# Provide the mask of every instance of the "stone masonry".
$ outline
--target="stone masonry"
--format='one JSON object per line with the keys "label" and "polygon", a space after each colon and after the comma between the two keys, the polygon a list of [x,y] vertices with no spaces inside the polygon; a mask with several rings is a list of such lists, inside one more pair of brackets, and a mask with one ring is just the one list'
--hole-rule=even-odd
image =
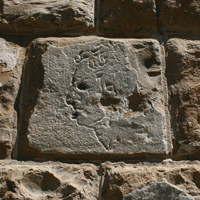
{"label": "stone masonry", "polygon": [[200,38],[200,0],[55,0],[0,0],[0,165],[0,199],[5,200],[154,200],[195,200],[200,199]]}

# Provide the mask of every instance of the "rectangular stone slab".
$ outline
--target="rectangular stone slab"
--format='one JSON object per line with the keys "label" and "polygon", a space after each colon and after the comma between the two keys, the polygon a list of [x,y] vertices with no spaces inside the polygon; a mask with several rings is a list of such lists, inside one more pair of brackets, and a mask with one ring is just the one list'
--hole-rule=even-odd
{"label": "rectangular stone slab", "polygon": [[21,34],[44,34],[48,35],[57,34],[77,34],[89,32],[94,32],[94,0],[63,0],[59,1],[55,0],[25,0],[2,0],[0,15],[1,15],[0,22],[0,33]]}
{"label": "rectangular stone slab", "polygon": [[168,129],[168,114],[165,101],[166,96],[162,49],[158,41],[150,39],[140,40],[127,40],[107,39],[95,37],[79,37],[81,38],[57,39],[53,38],[41,39],[34,41],[30,47],[23,77],[23,87],[21,97],[21,103],[19,127],[19,157],[24,159],[28,156],[48,158],[48,155],[53,155],[57,158],[83,158],[88,159],[93,158],[100,159],[108,155],[109,158],[127,158],[138,154],[142,154],[146,155],[150,154],[167,155],[171,150],[171,146],[170,133]]}

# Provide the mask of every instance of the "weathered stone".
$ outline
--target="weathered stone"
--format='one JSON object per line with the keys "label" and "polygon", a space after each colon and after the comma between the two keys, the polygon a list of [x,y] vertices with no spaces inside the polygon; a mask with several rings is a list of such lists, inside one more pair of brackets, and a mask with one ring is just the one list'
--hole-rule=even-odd
{"label": "weathered stone", "polygon": [[101,34],[105,34],[116,35],[114,34],[123,35],[134,35],[149,34],[156,33],[157,31],[157,23],[156,8],[156,4],[154,0],[125,0],[127,1],[121,0],[102,0],[100,1],[99,2],[99,31]]}
{"label": "weathered stone", "polygon": [[199,25],[200,21],[200,2],[196,0],[159,0],[158,3],[159,16],[158,20],[160,21],[159,26],[160,31],[164,32],[164,34],[171,35],[169,34],[188,35],[199,35],[200,27]]}
{"label": "weathered stone", "polygon": [[130,193],[126,195],[125,194],[123,200],[162,200],[160,199],[165,200],[195,200],[195,198],[191,197],[185,195],[182,190],[178,189],[174,186],[173,185],[163,181],[164,182],[152,182],[146,186],[140,189],[136,189],[134,190]]}
{"label": "weathered stone", "polygon": [[[139,199],[146,200],[162,199],[171,200],[170,196],[168,199],[165,195],[169,194],[168,192],[177,197],[171,199],[189,200],[200,199],[200,161],[192,162],[186,162],[184,161],[174,162],[170,160],[166,160],[161,163],[149,163],[145,162],[136,164],[114,163],[107,162],[102,164],[102,176],[99,195],[101,200],[122,200],[124,196],[124,200],[135,200]],[[162,198],[157,197],[163,194]]]}
{"label": "weathered stone", "polygon": [[[165,155],[171,151],[171,145],[170,134],[168,128],[168,116],[165,99],[166,94],[162,52],[161,47],[157,41],[152,39],[140,40],[116,40],[93,37],[80,37],[82,38],[60,39],[40,39],[33,42],[30,48],[25,68],[21,101],[19,127],[19,156],[24,159],[29,157],[47,157],[48,153],[52,159],[55,158],[51,155],[62,156],[67,155],[62,159],[77,158],[75,155],[80,155],[79,159],[88,159],[93,158],[100,159],[109,154],[109,158],[128,158],[137,154],[150,155],[148,154]],[[86,156],[91,154],[93,157]]]}
{"label": "weathered stone", "polygon": [[37,163],[29,162],[25,163],[21,162],[1,162],[0,169],[0,197],[2,200],[13,199],[24,200],[22,199],[35,200],[45,200],[50,199],[55,200],[59,199],[68,200],[96,200],[98,197],[98,190],[99,178],[97,173],[98,167],[91,164],[82,164],[80,165],[56,163]]}
{"label": "weathered stone", "polygon": [[14,106],[17,95],[19,88],[21,78],[22,68],[22,60],[24,57],[24,50],[20,47],[7,42],[3,39],[0,39],[0,159],[7,158],[11,156],[11,152],[17,135],[17,114],[14,108]]}
{"label": "weathered stone", "polygon": [[200,73],[199,69],[200,61],[200,42],[196,41],[177,39],[170,39],[167,43],[166,50],[168,55],[166,60],[167,66],[167,73],[168,83],[170,94],[170,101],[171,122],[174,135],[174,152],[178,158],[199,158],[200,148],[200,83],[199,85]]}
{"label": "weathered stone", "polygon": [[77,34],[94,31],[94,0],[63,0],[59,1],[53,0],[25,0],[2,0],[2,7],[0,23],[0,33],[23,34],[44,34],[48,35],[53,34],[65,34],[63,33],[72,34]]}

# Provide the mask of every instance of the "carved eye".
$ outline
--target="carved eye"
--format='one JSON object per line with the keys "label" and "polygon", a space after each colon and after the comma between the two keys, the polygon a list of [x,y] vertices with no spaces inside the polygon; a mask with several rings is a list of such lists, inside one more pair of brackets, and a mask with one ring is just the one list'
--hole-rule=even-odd
{"label": "carved eye", "polygon": [[106,89],[105,87],[106,91],[110,92],[114,92],[115,94],[115,89],[114,85],[110,83],[106,83],[105,85]]}
{"label": "carved eye", "polygon": [[87,90],[89,88],[83,83],[79,83],[81,84],[77,84],[79,85],[77,86],[79,90]]}
{"label": "carved eye", "polygon": [[114,89],[113,85],[109,85],[111,86],[107,86],[107,90],[110,91],[114,91]]}

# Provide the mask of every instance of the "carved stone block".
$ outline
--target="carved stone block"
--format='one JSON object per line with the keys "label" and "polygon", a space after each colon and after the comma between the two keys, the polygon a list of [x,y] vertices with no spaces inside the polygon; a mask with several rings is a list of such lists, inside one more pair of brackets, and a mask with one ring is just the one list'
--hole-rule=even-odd
{"label": "carved stone block", "polygon": [[80,37],[82,38],[60,39],[40,39],[33,42],[30,48],[23,78],[23,87],[22,91],[19,128],[19,146],[20,152],[19,156],[26,159],[26,155],[29,151],[28,156],[48,158],[51,154],[63,159],[75,158],[84,159],[94,158],[99,159],[104,158],[107,154],[111,158],[128,158],[138,154],[149,155],[153,154],[162,155],[168,154],[171,150],[171,145],[170,134],[168,128],[168,114],[165,100],[166,94],[162,51],[161,47],[157,41],[152,39],[140,40],[120,40],[106,39],[94,37]]}

